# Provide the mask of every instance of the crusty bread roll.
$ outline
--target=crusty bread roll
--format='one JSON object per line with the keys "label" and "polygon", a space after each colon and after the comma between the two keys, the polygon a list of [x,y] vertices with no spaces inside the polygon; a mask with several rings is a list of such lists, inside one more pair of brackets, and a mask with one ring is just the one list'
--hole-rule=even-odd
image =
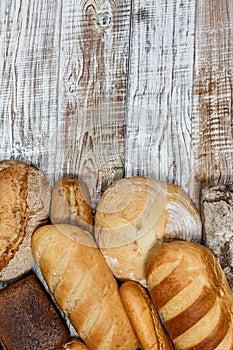
{"label": "crusty bread roll", "polygon": [[62,346],[56,349],[57,350],[88,350],[87,346],[83,343],[77,339],[72,339],[67,342]]}
{"label": "crusty bread roll", "polygon": [[218,262],[212,253],[205,247],[199,244],[195,243],[180,241],[175,241],[170,243],[165,243],[153,256],[148,264],[147,273],[147,282],[150,294],[157,311],[162,315],[164,321],[168,332],[173,342],[176,349],[189,350],[193,349],[198,350],[208,349],[225,350],[233,350],[233,297],[225,276]]}
{"label": "crusty bread roll", "polygon": [[31,250],[31,236],[34,230],[47,222],[50,208],[50,186],[49,181],[43,172],[37,168],[29,164],[15,160],[4,160],[0,162],[0,187],[1,185],[0,197],[0,281],[8,282],[19,277],[27,272],[33,267],[34,261]]}
{"label": "crusty bread roll", "polygon": [[132,325],[137,336],[140,344],[144,350],[169,350],[173,349],[172,345],[165,331],[155,308],[146,290],[140,283],[133,281],[127,281],[122,284],[120,288],[120,294],[125,308]]}
{"label": "crusty bread roll", "polygon": [[60,225],[49,225],[39,228],[34,234],[32,240],[32,250],[36,260],[41,269],[44,278],[59,307],[70,320],[78,333],[90,350],[112,350],[116,349],[127,350],[135,350],[137,346],[137,340],[122,303],[119,293],[118,285],[106,263],[102,255],[96,246],[93,239],[89,233],[76,226],[58,224]]}
{"label": "crusty bread roll", "polygon": [[97,243],[101,250],[105,258],[107,263],[116,277],[122,280],[133,280],[138,281],[145,285],[146,281],[145,267],[152,250],[160,246],[163,241],[177,238],[192,241],[200,241],[201,237],[201,222],[199,214],[188,196],[182,189],[177,186],[148,178],[136,176],[120,180],[108,188],[104,193],[97,207],[95,218],[95,235]]}
{"label": "crusty bread roll", "polygon": [[68,224],[80,226],[86,229],[91,232],[93,225],[93,218],[91,204],[91,200],[89,192],[87,186],[82,182],[76,178],[69,177],[65,177],[58,180],[55,184],[52,190],[51,207],[51,220],[53,224]]}

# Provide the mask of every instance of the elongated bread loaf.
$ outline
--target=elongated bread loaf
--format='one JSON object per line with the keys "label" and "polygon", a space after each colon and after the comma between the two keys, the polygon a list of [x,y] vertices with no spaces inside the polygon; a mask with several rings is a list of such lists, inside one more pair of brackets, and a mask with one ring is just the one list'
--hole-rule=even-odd
{"label": "elongated bread loaf", "polygon": [[52,190],[51,207],[51,220],[53,224],[67,224],[76,225],[82,227],[90,232],[92,231],[93,225],[93,221],[90,195],[87,186],[76,178],[69,177],[65,177],[58,180],[55,184]]}
{"label": "elongated bread loaf", "polygon": [[225,276],[219,264],[213,254],[205,247],[199,244],[195,243],[180,241],[173,242],[164,244],[152,257],[147,269],[147,282],[150,294],[157,311],[162,315],[164,321],[168,332],[174,344],[175,349],[190,350],[208,350],[212,349],[221,350],[233,350],[233,297]]}
{"label": "elongated bread loaf", "polygon": [[159,317],[151,300],[146,290],[140,283],[133,281],[127,281],[122,284],[120,288],[120,294],[125,308],[132,325],[137,336],[140,344],[144,350],[169,350],[173,349],[172,345],[164,329]]}
{"label": "elongated bread loaf", "polygon": [[74,326],[78,333],[90,350],[135,350],[137,346],[137,340],[124,308],[120,297],[118,285],[99,250],[96,246],[90,234],[75,226],[59,224],[43,226],[34,233],[32,240],[32,251],[46,282],[58,305]]}

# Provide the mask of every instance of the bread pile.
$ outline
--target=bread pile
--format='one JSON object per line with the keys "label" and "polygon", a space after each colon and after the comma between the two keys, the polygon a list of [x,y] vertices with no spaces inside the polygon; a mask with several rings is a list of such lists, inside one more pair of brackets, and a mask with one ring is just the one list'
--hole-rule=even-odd
{"label": "bread pile", "polygon": [[[43,336],[43,326],[38,318],[38,326],[26,331],[22,325],[21,333],[30,334],[30,349],[53,350],[73,350],[77,349],[104,350],[136,350],[139,346],[145,350],[233,350],[233,295],[222,269],[212,252],[201,244],[201,220],[197,210],[185,192],[177,186],[142,177],[133,177],[121,180],[108,188],[102,196],[93,219],[88,189],[76,179],[68,178],[60,179],[53,188],[50,197],[50,188],[46,187],[46,205],[37,205],[35,212],[28,209],[29,198],[33,203],[45,203],[41,200],[34,200],[41,192],[33,186],[29,188],[28,176],[24,174],[18,180],[18,169],[27,166],[14,161],[7,166],[14,166],[7,184],[15,202],[11,205],[0,196],[1,216],[0,229],[1,234],[0,257],[4,263],[2,270],[8,267],[10,261],[14,261],[24,236],[29,235],[30,249],[35,265],[31,269],[30,274],[36,273],[43,282],[49,302],[59,311],[57,322],[64,332],[62,337],[48,345],[48,335]],[[9,285],[0,291],[0,307],[6,304],[6,300],[17,283],[21,283],[26,288],[22,277],[25,273],[24,265],[18,265],[18,273],[10,281]],[[10,339],[12,330],[8,326],[0,324],[0,348],[15,350],[17,346],[12,347],[4,339]],[[70,340],[71,334],[64,325],[64,319],[69,320],[75,330],[75,338]],[[28,305],[33,320],[38,311],[31,300]],[[36,218],[38,212],[48,213]],[[46,222],[50,213],[51,221]],[[29,349],[21,346],[20,350]],[[30,328],[29,321],[26,328]],[[5,212],[7,208],[8,218]]]}

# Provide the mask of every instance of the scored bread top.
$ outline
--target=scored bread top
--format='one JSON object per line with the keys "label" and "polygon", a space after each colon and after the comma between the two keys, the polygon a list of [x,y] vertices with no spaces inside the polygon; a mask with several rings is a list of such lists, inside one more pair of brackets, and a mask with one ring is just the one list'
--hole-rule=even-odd
{"label": "scored bread top", "polygon": [[80,226],[86,229],[91,232],[92,231],[93,223],[91,200],[90,194],[88,189],[84,182],[82,182],[77,178],[65,177],[58,180],[55,184],[52,190],[51,207],[51,220],[53,224],[68,224]]}
{"label": "scored bread top", "polygon": [[162,316],[169,334],[173,341],[176,349],[194,349],[198,350],[205,349],[232,350],[233,342],[233,327],[232,323],[233,307],[233,297],[225,276],[218,262],[212,253],[202,245],[195,243],[180,241],[174,241],[163,245],[153,256],[150,261],[147,268],[147,282],[151,297],[157,310]]}
{"label": "scored bread top", "polygon": [[120,298],[117,282],[114,278],[103,257],[89,233],[76,226],[58,224],[60,225],[49,225],[39,228],[34,234],[32,240],[32,247],[33,253],[47,284],[55,299],[58,305],[69,319],[87,346],[94,350],[116,349],[129,350],[135,350],[137,346],[137,341],[131,325],[129,321]]}
{"label": "scored bread top", "polygon": [[195,241],[199,241],[201,237],[201,220],[198,212],[191,200],[188,196],[180,187],[150,178],[137,176],[121,179],[112,185],[105,191],[98,204],[95,216],[95,238],[109,266],[116,277],[122,280],[134,280],[146,285],[146,280],[145,266],[150,256],[152,250],[159,247],[163,241],[174,239],[183,239]]}

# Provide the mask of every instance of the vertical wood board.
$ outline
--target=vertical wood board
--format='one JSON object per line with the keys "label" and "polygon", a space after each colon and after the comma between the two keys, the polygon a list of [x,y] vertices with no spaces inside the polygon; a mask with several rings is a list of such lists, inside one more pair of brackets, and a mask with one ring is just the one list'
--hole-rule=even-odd
{"label": "vertical wood board", "polygon": [[233,119],[232,115],[233,93],[233,2],[230,0],[225,0],[221,1],[213,0],[206,1],[202,0],[197,0],[195,43],[195,61],[193,95],[193,139],[192,146],[194,153],[194,171],[196,180],[200,182],[205,182],[211,184],[223,184],[232,183],[233,179]]}
{"label": "vertical wood board", "polygon": [[130,9],[130,1],[126,0],[112,1],[80,1],[80,3],[70,0],[64,2],[61,35],[61,56],[59,82],[59,98],[57,152],[56,170],[55,175],[57,179],[65,174],[70,176],[77,175],[88,185],[91,193],[93,207],[95,207],[102,191],[114,181],[123,176],[124,150],[125,105],[126,95],[129,37]]}
{"label": "vertical wood board", "polygon": [[127,122],[126,155],[126,176],[135,175],[144,175],[165,181],[176,183],[188,192],[191,185],[192,179],[190,172],[190,164],[191,154],[190,150],[191,138],[192,98],[192,80],[194,48],[195,12],[195,0],[184,1],[150,0],[133,1],[129,71],[128,111]]}
{"label": "vertical wood board", "polygon": [[52,181],[54,175],[54,162],[56,146],[57,100],[57,82],[59,62],[60,5],[60,1],[33,1],[7,0],[0,3],[0,116],[1,147],[0,152],[0,159],[13,158],[20,159],[34,164],[46,172]]}

